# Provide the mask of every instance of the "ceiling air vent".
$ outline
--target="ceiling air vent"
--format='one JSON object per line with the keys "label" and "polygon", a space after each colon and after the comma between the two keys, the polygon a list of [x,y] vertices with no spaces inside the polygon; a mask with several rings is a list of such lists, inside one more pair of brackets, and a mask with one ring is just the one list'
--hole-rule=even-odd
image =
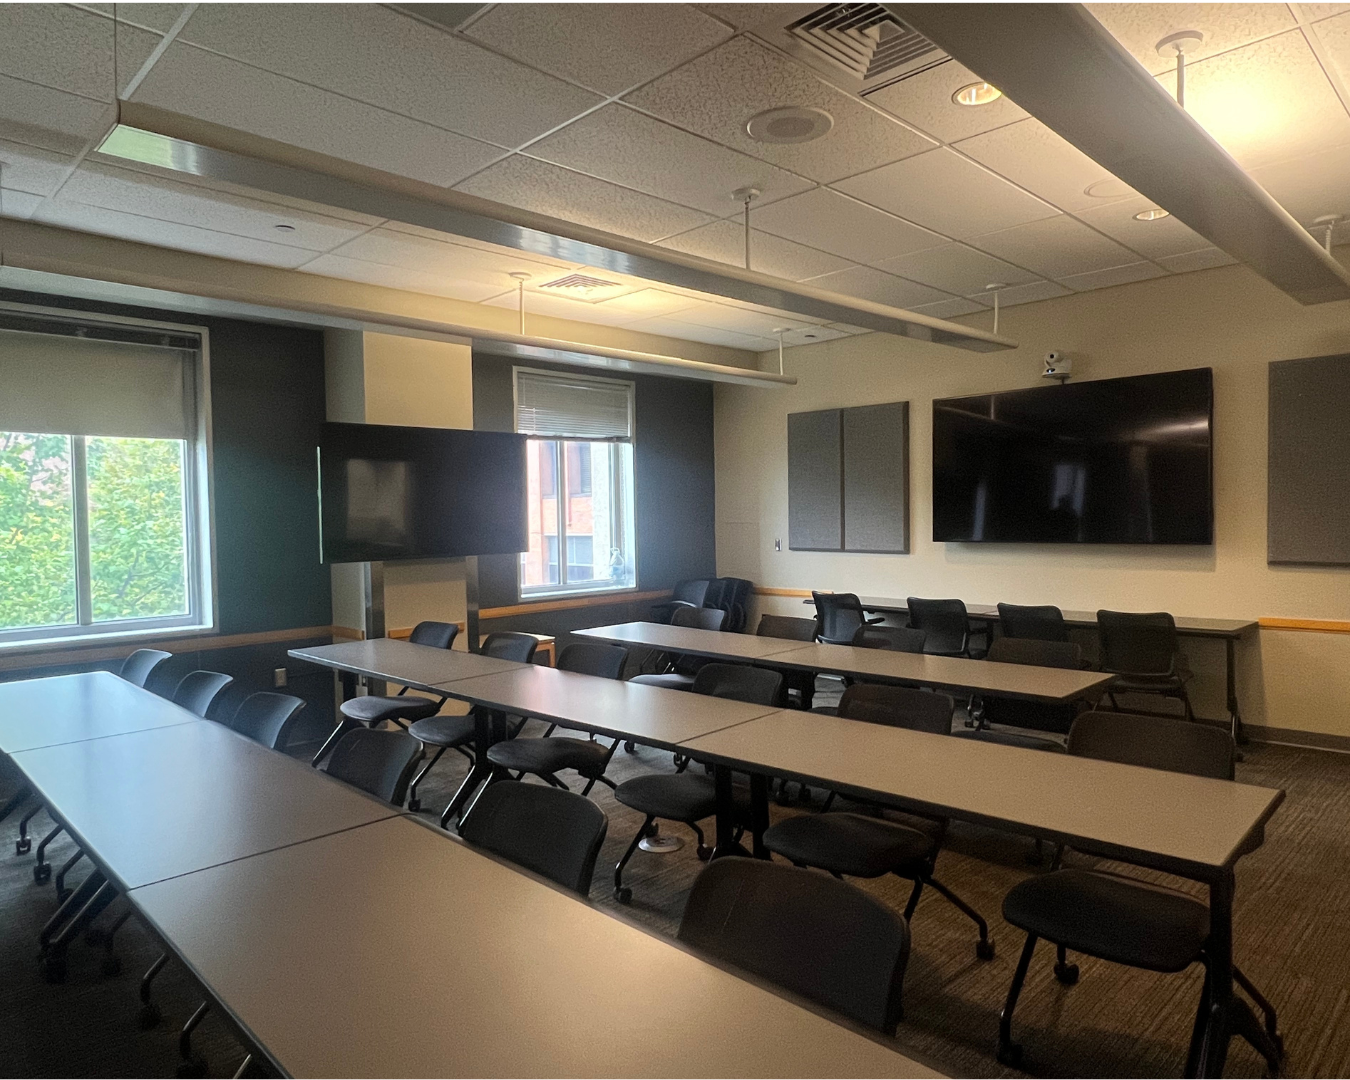
{"label": "ceiling air vent", "polygon": [[619,287],[619,283],[579,273],[572,273],[543,284],[539,288],[547,289],[587,292],[598,290],[606,290]]}
{"label": "ceiling air vent", "polygon": [[856,93],[865,92],[946,61],[949,57],[933,43],[878,3],[843,3],[826,5],[785,26],[777,33],[764,34],[844,87]]}

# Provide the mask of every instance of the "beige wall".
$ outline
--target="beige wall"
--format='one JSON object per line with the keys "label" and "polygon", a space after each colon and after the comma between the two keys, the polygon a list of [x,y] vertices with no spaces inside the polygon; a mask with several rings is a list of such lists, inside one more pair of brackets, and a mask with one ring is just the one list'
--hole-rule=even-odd
{"label": "beige wall", "polygon": [[[1227,267],[1020,306],[1004,312],[1000,331],[1021,344],[1015,351],[979,354],[876,334],[790,349],[785,370],[799,379],[797,386],[773,391],[719,385],[716,389],[718,573],[747,577],[762,586],[835,589],[880,595],[959,596],[971,602],[1050,602],[1065,608],[1165,609],[1184,616],[1350,619],[1350,568],[1271,567],[1266,564],[1267,365],[1276,360],[1350,351],[1350,301],[1304,308],[1242,267]],[[931,541],[931,399],[1039,385],[1041,357],[1052,348],[1069,354],[1079,380],[1200,366],[1215,369],[1215,546],[1205,548],[1097,546],[936,544]],[[786,415],[790,412],[902,400],[911,401],[911,476],[912,554],[900,556],[792,552],[787,550]],[[1245,719],[1257,724],[1350,736],[1350,635],[1264,630],[1239,653]],[[1207,716],[1223,713],[1222,646],[1190,641],[1184,645],[1198,669],[1197,705]],[[761,598],[765,609],[802,615],[798,600]],[[991,315],[959,320],[988,327]]]}

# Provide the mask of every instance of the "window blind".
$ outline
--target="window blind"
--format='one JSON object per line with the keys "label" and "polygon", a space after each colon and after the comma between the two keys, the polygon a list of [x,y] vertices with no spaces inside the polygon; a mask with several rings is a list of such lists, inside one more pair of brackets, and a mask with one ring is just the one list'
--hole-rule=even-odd
{"label": "window blind", "polygon": [[148,438],[191,439],[194,419],[187,403],[188,365],[194,354],[185,350],[64,335],[0,329],[0,431]]}
{"label": "window blind", "polygon": [[516,369],[515,419],[517,433],[582,440],[617,441],[631,440],[633,434],[633,386],[630,382]]}

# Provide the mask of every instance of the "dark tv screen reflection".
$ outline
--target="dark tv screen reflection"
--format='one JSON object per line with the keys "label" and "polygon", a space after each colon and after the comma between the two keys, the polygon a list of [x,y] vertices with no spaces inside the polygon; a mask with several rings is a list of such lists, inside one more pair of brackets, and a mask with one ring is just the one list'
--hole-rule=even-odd
{"label": "dark tv screen reflection", "polygon": [[508,433],[359,424],[325,423],[322,429],[318,454],[322,561],[328,563],[401,560],[515,553],[528,549],[526,507],[526,436]]}
{"label": "dark tv screen reflection", "polygon": [[1213,531],[1212,488],[1212,371],[1202,368],[1157,374],[1075,383],[933,402],[933,539],[940,542],[1135,544],[1212,544]]}

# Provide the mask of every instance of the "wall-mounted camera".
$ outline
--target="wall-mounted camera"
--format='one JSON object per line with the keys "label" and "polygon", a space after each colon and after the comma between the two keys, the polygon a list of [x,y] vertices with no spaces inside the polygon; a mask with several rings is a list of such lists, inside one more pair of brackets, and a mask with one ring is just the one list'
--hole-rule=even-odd
{"label": "wall-mounted camera", "polygon": [[1062,383],[1068,380],[1072,374],[1072,360],[1062,351],[1056,350],[1045,353],[1042,378],[1057,380]]}

